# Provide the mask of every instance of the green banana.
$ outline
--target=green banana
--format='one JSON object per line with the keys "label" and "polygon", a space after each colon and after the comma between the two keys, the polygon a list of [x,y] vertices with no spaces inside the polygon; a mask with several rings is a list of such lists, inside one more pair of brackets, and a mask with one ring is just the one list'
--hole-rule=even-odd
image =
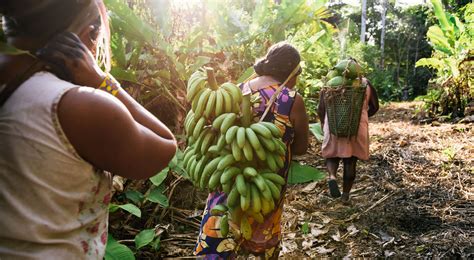
{"label": "green banana", "polygon": [[211,93],[213,91],[207,88],[206,88],[199,98],[197,106],[195,111],[195,116],[199,118],[203,116],[204,110],[207,104],[207,102]]}
{"label": "green banana", "polygon": [[222,237],[225,238],[228,236],[229,230],[229,224],[228,217],[227,215],[223,215],[220,221],[219,229],[220,227],[220,232]]}
{"label": "green banana", "polygon": [[201,89],[200,89],[198,93],[197,93],[195,98],[193,99],[191,103],[191,107],[194,113],[196,111],[199,99],[206,89],[207,88],[203,88]]}
{"label": "green banana", "polygon": [[218,149],[217,145],[213,145],[208,148],[207,152],[214,154],[218,154],[220,150],[221,149]]}
{"label": "green banana", "polygon": [[254,150],[258,150],[263,148],[262,147],[257,136],[254,131],[250,128],[245,128],[246,134],[246,138],[252,146]]}
{"label": "green banana", "polygon": [[229,183],[235,176],[241,173],[241,171],[239,168],[235,167],[229,167],[227,168],[226,168],[221,176],[220,181],[221,184]]}
{"label": "green banana", "polygon": [[237,142],[233,141],[235,142],[232,142],[231,147],[232,154],[235,160],[237,161],[241,161],[243,157],[242,153],[242,149],[238,147]]}
{"label": "green banana", "polygon": [[211,176],[209,180],[209,185],[208,185],[210,190],[216,190],[220,183],[220,177],[222,176],[223,172],[224,171],[214,171]]}
{"label": "green banana", "polygon": [[222,185],[223,192],[226,192],[224,193],[229,194],[232,188],[233,187],[231,183],[227,183]]}
{"label": "green banana", "polygon": [[225,214],[228,210],[227,206],[226,206],[223,204],[216,204],[210,211],[211,215],[214,216],[219,216]]}
{"label": "green banana", "polygon": [[220,158],[222,158],[219,163],[217,167],[218,170],[223,170],[227,167],[236,162],[232,154],[227,154],[227,155],[219,157]]}
{"label": "green banana", "polygon": [[227,131],[225,134],[225,139],[227,144],[231,144],[235,137],[239,128],[238,126],[231,126]]}
{"label": "green banana", "polygon": [[233,101],[231,96],[227,91],[223,90],[224,91],[221,91],[224,101],[224,113],[228,113],[232,112],[232,103],[235,101]]}
{"label": "green banana", "polygon": [[266,159],[267,165],[271,170],[275,172],[278,171],[278,167],[273,156],[272,155],[268,155]]}
{"label": "green banana", "polygon": [[233,113],[228,113],[226,117],[222,123],[220,130],[222,134],[225,134],[228,129],[232,126],[237,118],[237,114]]}
{"label": "green banana", "polygon": [[267,179],[265,179],[267,186],[270,190],[273,198],[276,202],[277,201],[279,200],[281,195],[280,190],[277,186],[276,184],[271,181]]}
{"label": "green banana", "polygon": [[250,193],[250,189],[247,189],[247,192],[245,196],[241,194],[240,197],[240,202],[242,211],[244,211],[244,212],[248,210],[250,206],[250,201],[251,197]]}
{"label": "green banana", "polygon": [[196,140],[196,141],[195,145],[194,145],[196,149],[196,153],[201,155],[204,153],[201,153],[201,147],[206,135],[209,131],[209,129],[203,129],[205,130],[201,132]]}
{"label": "green banana", "polygon": [[194,182],[195,178],[194,177],[194,170],[197,163],[196,156],[197,155],[193,155],[190,159],[188,165],[188,167],[187,172],[191,180]]}
{"label": "green banana", "polygon": [[184,154],[183,161],[183,167],[186,168],[187,168],[188,163],[190,158],[191,158],[194,153],[194,147],[192,146],[188,146],[188,147],[185,152]]}
{"label": "green banana", "polygon": [[252,161],[253,159],[253,151],[251,145],[250,146],[249,142],[245,141],[243,149],[244,157],[245,157],[247,161]]}
{"label": "green banana", "polygon": [[197,121],[194,114],[192,114],[192,115],[188,122],[185,126],[186,133],[188,136],[192,135],[193,132],[196,124],[198,120]]}
{"label": "green banana", "polygon": [[243,175],[241,174],[240,174],[236,176],[235,183],[239,192],[242,196],[247,196],[247,184]]}
{"label": "green banana", "polygon": [[214,138],[214,134],[212,130],[208,130],[210,131],[207,131],[206,135],[205,135],[200,148],[201,153],[204,154],[207,152],[209,147],[212,143]]}
{"label": "green banana", "polygon": [[218,116],[214,119],[214,120],[212,124],[212,127],[217,130],[220,130],[221,125],[225,118],[226,118],[227,114],[222,114]]}
{"label": "green banana", "polygon": [[235,102],[240,103],[242,100],[242,93],[239,87],[231,83],[225,83],[220,86],[223,88],[230,94]]}
{"label": "green banana", "polygon": [[251,184],[250,186],[251,192],[252,210],[255,213],[257,213],[261,211],[261,204],[260,193],[258,189],[255,184]]}
{"label": "green banana", "polygon": [[277,173],[270,172],[268,173],[260,173],[261,176],[271,181],[280,185],[285,185],[286,183],[285,179]]}
{"label": "green banana", "polygon": [[276,154],[271,154],[268,156],[273,156],[276,163],[278,167],[278,169],[282,169],[284,166],[284,159],[280,156]]}
{"label": "green banana", "polygon": [[257,170],[255,168],[251,167],[245,167],[243,171],[244,176],[248,178],[252,178],[257,176],[258,174]]}
{"label": "green banana", "polygon": [[[264,198],[262,198],[261,201],[261,211],[264,216],[271,212],[272,211],[271,202],[268,200]],[[272,199],[271,201],[273,201]]]}
{"label": "green banana", "polygon": [[286,155],[286,148],[287,150],[286,144],[280,139],[276,139],[275,137],[274,141],[276,148],[277,154],[282,155],[282,156]]}
{"label": "green banana", "polygon": [[234,185],[229,194],[227,198],[227,205],[231,208],[233,208],[237,206],[239,202],[240,194],[238,191],[237,187],[238,186]]}
{"label": "green banana", "polygon": [[187,90],[186,99],[189,101],[191,101],[200,96],[198,94],[203,87],[203,82],[202,78],[194,81],[192,86]]}
{"label": "green banana", "polygon": [[277,138],[281,138],[282,137],[282,133],[278,127],[274,124],[269,122],[260,122],[260,124],[261,124],[271,131],[272,135]]}
{"label": "green banana", "polygon": [[[267,154],[266,153],[264,149],[262,147],[261,149],[255,150],[255,152],[258,158],[262,161],[266,161]],[[268,156],[272,156],[272,154],[268,154]]]}
{"label": "green banana", "polygon": [[200,186],[200,179],[202,178],[202,174],[201,174],[204,167],[204,157],[198,161],[194,170],[194,174],[193,174],[196,185],[196,186]]}
{"label": "green banana", "polygon": [[223,149],[224,149],[225,145],[226,145],[225,136],[226,135],[220,135],[219,139],[218,140],[216,145],[218,150],[219,151]]}
{"label": "green banana", "polygon": [[206,118],[210,118],[215,110],[216,95],[216,91],[211,91],[211,93],[209,96],[205,109],[204,114]]}
{"label": "green banana", "polygon": [[198,138],[200,134],[203,129],[206,122],[206,119],[203,117],[201,117],[196,124],[193,130],[193,134],[192,135],[194,139]]}
{"label": "green banana", "polygon": [[242,234],[242,237],[246,240],[250,240],[252,237],[252,228],[249,222],[247,217],[245,216],[243,217],[242,218],[240,224],[240,230]]}
{"label": "green banana", "polygon": [[269,138],[266,138],[262,136],[260,136],[259,139],[260,142],[264,148],[270,152],[274,152],[276,149],[276,145],[273,140],[273,137]]}
{"label": "green banana", "polygon": [[253,182],[258,188],[261,192],[263,192],[268,189],[264,178],[260,175],[258,175],[251,179]]}
{"label": "green banana", "polygon": [[218,89],[216,92],[216,99],[215,114],[216,117],[222,114],[224,110],[224,99],[222,95],[222,89]]}
{"label": "green banana", "polygon": [[255,123],[250,126],[250,127],[253,131],[261,136],[262,136],[269,139],[272,138],[272,133],[268,128],[263,125],[259,123]]}
{"label": "green banana", "polygon": [[207,164],[203,169],[200,180],[200,188],[202,189],[206,188],[206,186],[212,173],[214,173],[220,161],[220,157],[216,157]]}
{"label": "green banana", "polygon": [[242,149],[243,148],[244,148],[246,132],[245,134],[245,128],[243,127],[239,127],[238,132],[237,130],[236,138],[238,146]]}

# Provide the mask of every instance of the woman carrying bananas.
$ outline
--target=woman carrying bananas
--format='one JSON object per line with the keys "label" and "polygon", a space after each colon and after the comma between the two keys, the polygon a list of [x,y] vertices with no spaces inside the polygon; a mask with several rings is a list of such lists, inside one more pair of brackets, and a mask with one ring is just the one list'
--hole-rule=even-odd
{"label": "woman carrying bananas", "polygon": [[0,6],[6,36],[9,43],[29,54],[17,55],[0,55],[0,259],[103,259],[108,235],[108,208],[111,197],[112,180],[110,172],[130,179],[146,179],[167,166],[176,152],[176,142],[173,135],[165,125],[148,112],[125,92],[115,80],[101,69],[98,61],[101,56],[105,64],[109,64],[109,31],[104,3],[100,0],[1,0]]}
{"label": "woman carrying bananas", "polygon": [[[277,171],[283,181],[283,188],[273,210],[264,216],[260,224],[256,221],[251,222],[252,235],[249,239],[233,237],[222,237],[218,231],[220,218],[211,215],[208,210],[203,218],[199,237],[195,250],[195,255],[205,255],[205,259],[224,259],[235,257],[237,253],[243,255],[250,254],[267,259],[272,258],[277,258],[279,254],[279,244],[282,236],[280,224],[283,208],[284,194],[289,165],[291,161],[292,155],[300,155],[306,153],[308,145],[308,118],[302,97],[298,94],[294,88],[296,84],[298,75],[301,73],[299,52],[291,45],[285,42],[281,42],[272,46],[268,51],[265,57],[257,61],[254,66],[257,77],[241,85],[240,87],[244,95],[250,94],[253,101],[253,109],[254,123],[260,119],[264,121],[273,123],[279,128],[275,131],[281,131],[282,140],[286,146],[286,152],[284,160],[284,166]],[[219,204],[226,203],[227,195],[222,192],[214,192],[209,195],[206,208],[211,209]],[[235,223],[230,223],[231,229],[237,230],[242,227]]]}
{"label": "woman carrying bananas", "polygon": [[[330,104],[326,104],[324,97],[325,93],[321,92],[319,105],[317,113],[321,121],[324,135],[322,146],[322,155],[326,160],[326,164],[329,174],[328,184],[330,196],[334,198],[340,198],[344,204],[349,203],[349,194],[354,182],[356,175],[356,168],[357,160],[369,160],[369,143],[368,118],[372,116],[378,111],[379,107],[377,94],[375,89],[370,83],[367,78],[361,76],[361,85],[366,87],[358,129],[356,136],[346,137],[337,136],[331,133],[328,120],[327,107]],[[341,195],[337,182],[337,172],[341,158],[343,162],[343,191]],[[350,62],[353,62],[360,67],[354,59],[350,59]]]}

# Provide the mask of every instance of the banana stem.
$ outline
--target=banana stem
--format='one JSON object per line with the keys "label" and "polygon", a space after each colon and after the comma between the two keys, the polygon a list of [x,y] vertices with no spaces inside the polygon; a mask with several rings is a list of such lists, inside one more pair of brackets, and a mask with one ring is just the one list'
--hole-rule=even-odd
{"label": "banana stem", "polygon": [[249,127],[251,123],[252,114],[251,103],[250,99],[251,95],[249,94],[245,95],[244,94],[242,101],[242,123],[244,127]]}
{"label": "banana stem", "polygon": [[209,84],[211,89],[213,90],[217,90],[218,88],[217,82],[214,74],[214,70],[211,68],[206,68],[207,76],[208,80],[208,84]]}

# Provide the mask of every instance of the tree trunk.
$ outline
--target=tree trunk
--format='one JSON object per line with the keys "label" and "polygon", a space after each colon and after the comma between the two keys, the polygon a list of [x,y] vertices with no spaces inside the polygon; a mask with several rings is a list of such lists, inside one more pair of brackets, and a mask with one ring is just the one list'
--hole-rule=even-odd
{"label": "tree trunk", "polygon": [[420,39],[418,35],[417,34],[417,39],[416,43],[415,52],[414,64],[413,71],[413,79],[416,75],[416,71],[417,67],[416,68],[416,63],[418,59],[418,57],[419,49],[418,51]]}
{"label": "tree trunk", "polygon": [[361,43],[365,44],[366,25],[367,13],[367,0],[362,0],[362,4],[361,21],[361,30],[360,39]]}
{"label": "tree trunk", "polygon": [[400,86],[400,68],[402,57],[401,59],[402,54],[401,54],[400,37],[400,32],[397,36],[397,62],[396,79],[396,84],[399,88]]}
{"label": "tree trunk", "polygon": [[381,16],[382,20],[381,37],[381,41],[380,39],[381,45],[381,60],[380,64],[382,69],[384,69],[385,62],[384,57],[385,38],[385,29],[386,21],[387,3],[388,0],[382,0],[382,12]]}

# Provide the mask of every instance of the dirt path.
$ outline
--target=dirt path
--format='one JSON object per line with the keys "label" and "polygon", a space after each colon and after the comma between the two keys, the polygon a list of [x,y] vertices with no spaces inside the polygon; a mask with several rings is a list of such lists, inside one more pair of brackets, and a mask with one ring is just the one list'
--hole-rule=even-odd
{"label": "dirt path", "polygon": [[[328,196],[325,181],[291,186],[287,194],[283,222],[283,238],[281,258],[294,259],[321,257],[327,256],[339,258],[348,257],[392,257],[406,259],[425,257],[444,258],[474,258],[474,177],[474,125],[439,123],[435,122],[430,125],[422,125],[411,122],[411,118],[417,104],[413,103],[394,103],[384,106],[371,121],[371,156],[369,161],[358,163],[358,174],[352,193],[352,205],[346,206]],[[137,257],[141,259],[151,259],[171,257],[191,257],[198,231],[200,218],[207,193],[195,190],[190,183],[179,178],[169,185],[176,188],[171,200],[171,207],[162,212],[144,209],[154,220],[147,227],[157,220],[161,229],[167,231],[162,240],[158,255],[153,251],[143,250]],[[323,169],[324,162],[320,155],[320,144],[313,139],[311,148],[307,156],[301,158],[304,163]],[[127,229],[129,221],[116,221],[115,231]],[[133,237],[140,229],[129,229],[122,237]],[[132,225],[142,228],[144,223],[139,222]]]}
{"label": "dirt path", "polygon": [[[352,205],[346,206],[328,196],[325,181],[290,187],[284,214],[284,240],[282,246],[283,258],[332,256],[337,257],[395,257],[399,258],[430,257],[468,258],[474,256],[474,188],[473,184],[474,164],[474,137],[472,125],[434,123],[430,125],[419,125],[409,121],[417,103],[394,103],[384,107],[371,121],[370,129],[371,137],[371,159],[367,162],[358,163],[359,171],[352,194]],[[319,150],[320,144],[314,142],[310,155],[303,157],[304,162],[319,168],[323,165]]]}

